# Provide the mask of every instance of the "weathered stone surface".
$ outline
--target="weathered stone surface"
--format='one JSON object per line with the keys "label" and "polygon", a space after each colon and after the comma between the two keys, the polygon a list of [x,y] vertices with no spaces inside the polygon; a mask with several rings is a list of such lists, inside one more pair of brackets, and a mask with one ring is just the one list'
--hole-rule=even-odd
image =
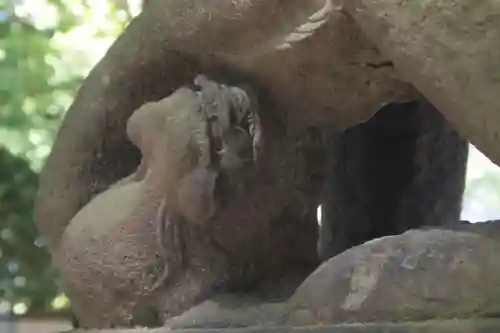
{"label": "weathered stone surface", "polygon": [[352,322],[356,321],[367,322],[422,320],[437,318],[467,318],[471,316],[491,315],[498,312],[500,301],[500,245],[491,239],[472,233],[443,230],[413,230],[400,235],[377,239],[346,251],[324,263],[300,286],[290,300],[290,309],[285,321],[291,324],[310,324]]}
{"label": "weathered stone surface", "polygon": [[[346,124],[358,122],[371,115],[356,113],[395,96],[395,91],[407,92],[394,69],[376,65],[391,58],[408,81],[413,83],[469,138],[498,163],[498,101],[494,93],[500,80],[494,66],[498,61],[498,6],[491,1],[482,2],[441,0],[435,1],[359,1],[351,1],[348,7],[356,22],[340,11],[313,36],[296,48],[288,49],[288,59],[283,54],[259,55],[243,67],[258,81],[268,82],[272,95],[284,96],[280,106],[299,104],[289,118],[299,125],[312,116],[297,116],[313,109],[328,116],[328,120]],[[123,138],[124,119],[139,103],[158,98],[205,66],[215,69],[229,55],[251,55],[255,45],[223,43],[205,36],[210,32],[227,40],[228,35],[219,33],[223,29],[239,37],[232,15],[221,15],[234,23],[218,29],[208,23],[219,21],[210,13],[221,6],[211,0],[206,8],[196,1],[181,4],[177,11],[152,9],[129,26],[129,33],[120,39],[88,79],[59,134],[57,146],[46,169],[53,172],[42,177],[41,198],[37,215],[42,232],[55,248],[73,214],[93,196],[118,178],[128,173],[138,163],[134,157],[124,162],[127,150]],[[326,287],[335,287],[328,293],[317,286],[304,296],[304,300],[313,299],[304,316],[330,320],[349,320],[353,306],[369,318],[390,318],[397,313],[399,319],[429,317],[442,314],[449,316],[494,312],[497,272],[493,255],[499,250],[493,242],[477,236],[453,233],[457,243],[437,240],[424,248],[437,256],[429,258],[406,243],[394,248],[392,254],[363,255],[359,247],[336,261],[341,263],[323,281]],[[190,42],[203,40],[214,45],[199,62],[187,60],[201,51]],[[419,257],[415,268],[423,262],[424,269],[409,276],[407,258]],[[249,5],[260,20],[266,17],[271,24],[278,20],[273,11],[259,11]],[[359,298],[359,291],[369,289],[373,281],[380,282],[365,299]],[[191,15],[177,15],[188,10],[199,15],[201,22],[190,20]],[[321,269],[304,283],[305,288],[323,273]],[[100,171],[108,161],[115,161],[116,167]],[[294,306],[300,304],[302,287],[294,298]],[[290,318],[303,317],[299,306]],[[302,93],[305,87],[313,91],[318,87],[317,94]],[[361,258],[362,264],[344,258]],[[363,306],[376,302],[367,312]],[[161,19],[168,24],[150,24]],[[362,248],[377,250],[372,244]],[[375,45],[386,53],[381,56]],[[161,29],[172,25],[179,29]],[[261,37],[276,36],[265,32]],[[347,277],[338,272],[350,271]],[[232,3],[222,7],[231,10]],[[395,307],[404,304],[403,311]],[[171,34],[158,34],[160,30]],[[467,253],[468,246],[474,250]]]}
{"label": "weathered stone surface", "polygon": [[[145,102],[163,98],[201,72],[208,74],[229,84],[254,81],[256,86],[267,90],[275,106],[263,112],[278,119],[289,131],[293,128],[303,130],[308,126],[328,123],[340,129],[365,121],[373,115],[380,106],[396,98],[404,100],[417,97],[412,85],[402,82],[392,66],[374,66],[386,60],[350,17],[338,12],[311,37],[294,43],[294,47],[277,51],[276,47],[295,36],[294,29],[308,22],[308,17],[321,8],[319,0],[312,3],[300,0],[259,0],[257,5],[247,1],[228,2],[198,0],[194,1],[153,1],[129,25],[87,77],[66,115],[40,178],[40,189],[36,206],[36,220],[41,233],[53,248],[57,245],[68,223],[81,207],[111,184],[132,172],[138,164],[139,156],[125,139],[124,124],[133,111]],[[241,74],[252,79],[240,79]]]}
{"label": "weathered stone surface", "polygon": [[287,333],[291,332],[296,333],[495,333],[500,332],[500,320],[494,319],[479,319],[475,320],[457,320],[435,321],[416,323],[364,324],[358,323],[352,324],[297,327],[288,326],[274,327],[253,327],[238,329],[204,329],[170,330],[166,328],[152,329],[109,330],[78,330],[70,332],[72,333],[203,333],[207,332],[216,333]]}
{"label": "weathered stone surface", "polygon": [[[320,186],[311,186],[308,179],[308,159],[293,142],[287,143],[272,134],[266,135],[267,143],[258,149],[259,167],[249,164],[236,169],[217,168],[221,179],[216,195],[220,202],[216,213],[203,223],[192,223],[181,214],[179,220],[178,189],[184,176],[192,172],[203,156],[198,156],[199,147],[210,141],[201,129],[206,125],[193,116],[203,104],[209,103],[192,90],[184,88],[158,102],[144,104],[128,121],[127,131],[131,141],[141,149],[143,160],[136,173],[123,179],[95,197],[79,211],[65,230],[57,246],[52,249],[53,261],[59,270],[63,289],[72,302],[72,309],[82,327],[93,328],[148,326],[160,326],[167,319],[181,314],[212,295],[214,289],[221,293],[228,287],[233,291],[241,285],[255,287],[264,280],[270,281],[288,275],[283,271],[301,271],[302,276],[292,288],[285,288],[282,300],[286,300],[303,280],[319,263],[316,251],[317,230],[314,214]],[[267,122],[263,117],[262,126],[267,133]],[[305,135],[300,137],[306,146],[308,140]],[[209,145],[206,155],[214,153]],[[298,191],[305,183],[309,188]],[[200,141],[193,138],[202,135]],[[278,287],[271,290],[275,295]]]}
{"label": "weathered stone surface", "polygon": [[[219,295],[167,321],[164,327],[156,329],[73,331],[77,333],[129,333],[198,332],[274,332],[395,333],[500,332],[500,321],[479,319],[498,314],[500,294],[500,246],[496,241],[499,234],[500,224],[493,221],[489,223],[453,226],[454,230],[413,230],[397,236],[390,236],[374,240],[346,251],[326,262],[307,278],[288,302],[265,303],[256,297],[237,295]],[[443,320],[447,318],[463,318],[464,320]],[[317,326],[321,324],[339,324],[330,326]],[[419,322],[419,321],[441,318],[434,321]],[[370,324],[344,324],[353,322]]]}
{"label": "weathered stone surface", "polygon": [[479,316],[497,314],[500,303],[500,264],[497,259],[500,249],[495,240],[495,228],[500,230],[500,223],[491,222],[479,224],[465,224],[452,227],[472,232],[433,229],[425,230],[412,230],[401,235],[381,238],[353,248],[331,259],[316,270],[298,289],[288,303],[268,303],[240,295],[219,295],[166,322],[165,326],[172,329],[203,328],[232,328],[252,326],[274,326],[282,324],[299,325],[315,325],[323,323],[400,321]]}
{"label": "weathered stone surface", "polygon": [[409,0],[353,0],[343,2],[355,21],[385,55],[391,59],[401,75],[412,83],[434,104],[462,135],[470,140],[495,163],[500,163],[499,143],[500,101],[496,96],[500,88],[500,42],[500,7],[498,1],[454,0],[421,1]]}
{"label": "weathered stone surface", "polygon": [[274,326],[278,324],[278,319],[286,307],[286,302],[265,303],[256,299],[249,299],[248,297],[235,295],[221,295],[203,303],[185,312],[181,315],[168,320],[164,325],[172,329],[187,328],[230,328],[253,326]]}

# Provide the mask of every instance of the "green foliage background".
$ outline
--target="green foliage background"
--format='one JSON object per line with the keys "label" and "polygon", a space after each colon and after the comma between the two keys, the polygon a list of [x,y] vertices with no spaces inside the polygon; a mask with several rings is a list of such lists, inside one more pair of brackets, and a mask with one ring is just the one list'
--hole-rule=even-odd
{"label": "green foliage background", "polygon": [[12,310],[17,313],[46,311],[64,307],[68,303],[59,294],[55,281],[55,273],[50,266],[50,258],[44,250],[33,221],[33,202],[37,187],[38,174],[49,151],[58,126],[79,85],[93,64],[100,58],[107,47],[121,31],[137,10],[138,2],[117,1],[39,0],[12,1],[0,0],[0,313]]}
{"label": "green foliage background", "polygon": [[[56,274],[50,266],[50,258],[44,250],[33,221],[33,202],[37,187],[38,174],[50,149],[58,126],[79,85],[89,70],[127,23],[138,11],[141,0],[0,0],[0,314],[11,311],[18,314],[54,311],[66,307],[68,303],[55,284]],[[500,205],[500,174],[475,152],[470,168],[477,170],[483,168],[482,174],[469,177],[465,206],[470,218],[485,218],[479,214],[486,210],[489,215],[497,213]]]}

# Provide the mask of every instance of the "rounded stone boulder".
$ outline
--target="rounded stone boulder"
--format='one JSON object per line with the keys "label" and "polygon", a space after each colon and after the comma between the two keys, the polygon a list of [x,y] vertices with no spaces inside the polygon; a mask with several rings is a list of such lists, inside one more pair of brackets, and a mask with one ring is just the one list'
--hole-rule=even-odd
{"label": "rounded stone boulder", "polygon": [[289,301],[289,306],[283,319],[289,325],[304,325],[349,322],[415,321],[439,318],[465,318],[485,316],[497,313],[500,308],[500,243],[493,238],[468,232],[447,230],[412,230],[399,235],[380,238],[350,249],[324,263],[301,284]]}

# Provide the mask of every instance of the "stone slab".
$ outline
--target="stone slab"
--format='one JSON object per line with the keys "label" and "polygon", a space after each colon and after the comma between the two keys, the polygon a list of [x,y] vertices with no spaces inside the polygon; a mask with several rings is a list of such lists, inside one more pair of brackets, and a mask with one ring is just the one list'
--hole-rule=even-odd
{"label": "stone slab", "polygon": [[290,333],[392,333],[500,333],[500,319],[476,319],[460,320],[456,320],[439,320],[423,322],[387,323],[359,323],[332,325],[324,325],[297,327],[286,326],[272,327],[254,327],[240,328],[218,329],[191,329],[169,330],[168,328],[146,329],[79,330],[63,332],[59,333]]}

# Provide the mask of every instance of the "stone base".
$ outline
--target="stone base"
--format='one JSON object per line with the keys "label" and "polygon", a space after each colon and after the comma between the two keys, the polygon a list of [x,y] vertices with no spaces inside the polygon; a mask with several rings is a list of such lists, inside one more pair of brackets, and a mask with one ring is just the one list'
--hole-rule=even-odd
{"label": "stone base", "polygon": [[148,329],[136,329],[84,330],[76,330],[62,333],[208,333],[286,333],[290,332],[295,333],[496,333],[500,332],[500,319],[481,319],[458,320],[439,320],[423,322],[387,323],[376,323],[368,324],[356,323],[348,324],[294,327],[289,326],[269,327],[253,327],[241,328],[219,329],[188,329],[170,330],[166,328]]}

